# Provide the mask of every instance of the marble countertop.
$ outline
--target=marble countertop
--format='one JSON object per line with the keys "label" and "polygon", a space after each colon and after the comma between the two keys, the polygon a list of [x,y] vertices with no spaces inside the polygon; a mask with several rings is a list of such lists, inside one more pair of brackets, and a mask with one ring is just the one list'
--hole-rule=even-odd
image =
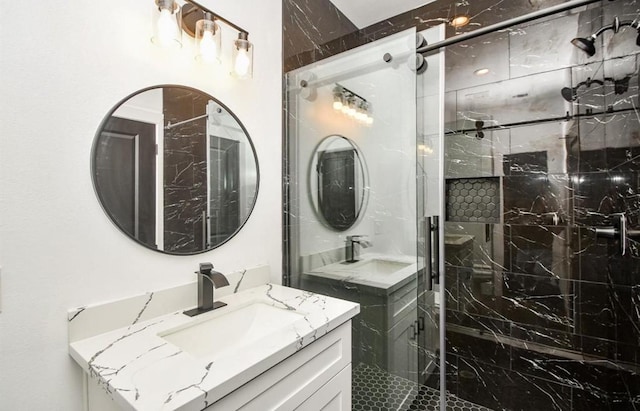
{"label": "marble countertop", "polygon": [[[180,311],[135,323],[128,326],[70,343],[70,354],[89,376],[97,381],[122,409],[137,410],[200,410],[218,400],[298,351],[359,313],[358,304],[291,288],[270,284],[266,284],[220,298],[228,306],[194,317],[188,317]],[[300,319],[262,338],[218,358],[196,358],[160,337],[175,328],[185,328],[190,325],[256,302],[296,312],[302,314]]]}

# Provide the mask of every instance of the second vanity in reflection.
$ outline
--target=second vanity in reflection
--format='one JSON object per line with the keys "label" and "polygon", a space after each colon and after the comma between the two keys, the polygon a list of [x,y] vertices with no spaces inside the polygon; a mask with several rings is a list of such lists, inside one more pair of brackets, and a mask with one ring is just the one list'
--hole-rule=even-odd
{"label": "second vanity in reflection", "polygon": [[216,298],[225,302],[227,306],[192,317],[184,315],[184,308],[191,308],[195,291],[194,284],[140,296],[114,303],[79,308],[69,313],[70,354],[86,373],[89,410],[227,410],[236,409],[253,410],[286,409],[316,410],[331,405],[330,409],[349,409],[351,396],[351,318],[360,311],[357,304],[308,292],[266,283],[269,277],[267,268],[259,267],[229,276],[230,285],[219,290]]}
{"label": "second vanity in reflection", "polygon": [[364,363],[408,379],[412,374],[417,372],[417,361],[410,360],[416,353],[411,351],[412,342],[415,338],[413,327],[417,316],[417,282],[416,278],[417,264],[414,257],[369,253],[361,255],[359,261],[350,263],[344,261],[329,264],[306,271],[301,277],[302,288],[316,292],[359,303],[361,307],[361,314],[354,320],[353,327],[354,348],[352,354],[354,364]]}

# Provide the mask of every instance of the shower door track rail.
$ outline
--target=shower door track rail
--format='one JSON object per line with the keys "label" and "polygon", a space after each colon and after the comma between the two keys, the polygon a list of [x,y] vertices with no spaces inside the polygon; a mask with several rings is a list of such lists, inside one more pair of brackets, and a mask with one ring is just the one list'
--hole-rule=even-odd
{"label": "shower door track rail", "polygon": [[478,128],[458,129],[445,131],[445,135],[450,135],[463,134],[467,135],[474,132],[500,130],[530,125],[556,122],[569,121],[573,119],[590,118],[601,116],[620,114],[632,112],[636,112],[638,108],[625,108],[627,109],[610,110],[595,112],[580,113],[572,115],[567,112],[566,116],[558,117],[552,117],[541,119],[523,121],[489,126],[485,126]]}
{"label": "shower door track rail", "polygon": [[540,10],[518,17],[500,22],[492,25],[481,28],[440,41],[436,43],[418,48],[416,52],[424,55],[442,48],[488,34],[502,30],[521,24],[566,11],[579,7],[602,1],[603,0],[574,0],[565,3]]}

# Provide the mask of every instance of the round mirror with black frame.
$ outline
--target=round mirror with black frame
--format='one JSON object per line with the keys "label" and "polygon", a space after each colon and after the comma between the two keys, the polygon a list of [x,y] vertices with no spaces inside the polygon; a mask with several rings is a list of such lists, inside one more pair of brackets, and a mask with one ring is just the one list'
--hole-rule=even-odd
{"label": "round mirror with black frame", "polygon": [[322,140],[315,149],[313,153],[309,170],[309,194],[311,203],[320,220],[328,227],[337,231],[345,231],[354,225],[363,214],[368,198],[368,187],[366,166],[361,152],[354,142],[347,138],[339,135],[330,135]]}
{"label": "round mirror with black frame", "polygon": [[123,99],[106,115],[97,131],[92,148],[91,163],[93,184],[101,206],[114,224],[131,239],[148,248],[172,255],[189,255],[201,253],[219,247],[235,235],[247,221],[255,205],[259,184],[259,169],[255,149],[247,131],[235,114],[217,99],[197,89],[175,85],[159,85],[140,90]]}

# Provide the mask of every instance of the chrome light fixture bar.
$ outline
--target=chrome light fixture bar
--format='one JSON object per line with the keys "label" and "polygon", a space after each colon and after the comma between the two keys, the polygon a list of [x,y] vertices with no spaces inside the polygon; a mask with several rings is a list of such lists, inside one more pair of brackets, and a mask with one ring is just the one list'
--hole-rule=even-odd
{"label": "chrome light fixture bar", "polygon": [[233,43],[231,71],[234,76],[240,78],[251,78],[253,74],[253,44],[248,40],[249,32],[243,28],[196,2],[191,0],[184,0],[184,6],[180,6],[176,0],[154,0],[155,5],[153,20],[153,31],[152,42],[163,47],[180,47],[182,43],[182,30],[195,39],[197,52],[196,59],[204,63],[221,63],[220,59],[222,48],[221,31],[218,23],[222,23],[238,32],[238,37]]}
{"label": "chrome light fixture bar", "polygon": [[336,84],[333,90],[333,109],[351,117],[367,125],[371,125],[373,123],[372,110],[371,104],[365,99],[347,88],[336,83]]}

